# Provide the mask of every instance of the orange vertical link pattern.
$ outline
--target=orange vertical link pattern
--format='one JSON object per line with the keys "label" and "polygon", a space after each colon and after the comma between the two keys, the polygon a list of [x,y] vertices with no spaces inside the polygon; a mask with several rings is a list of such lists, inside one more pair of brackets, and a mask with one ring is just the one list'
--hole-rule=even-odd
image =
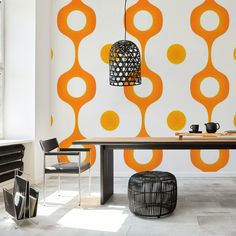
{"label": "orange vertical link pattern", "polygon": [[[79,59],[79,46],[81,41],[90,34],[94,31],[96,24],[96,16],[93,10],[82,2],[81,0],[73,0],[66,5],[59,11],[57,19],[57,24],[59,29],[61,33],[67,36],[72,42],[74,46],[75,57],[73,66],[66,72],[60,76],[57,86],[58,95],[64,102],[71,106],[74,112],[74,121],[75,121],[73,133],[59,144],[62,147],[70,147],[73,141],[85,138],[81,133],[79,129],[78,122],[79,111],[83,105],[91,100],[95,96],[96,88],[96,84],[93,76],[87,72],[80,66]],[[80,11],[85,15],[86,19],[86,23],[83,29],[75,31],[70,28],[67,23],[67,18],[72,11]],[[69,82],[73,77],[78,77],[82,79],[86,85],[86,90],[84,94],[80,97],[72,97],[67,90],[67,86]],[[91,147],[91,164],[95,163],[96,155],[96,150],[94,146],[89,145],[84,145],[84,147]],[[68,157],[63,157],[58,160],[66,163],[68,161]],[[89,161],[89,156],[87,153],[85,161]]]}
{"label": "orange vertical link pattern", "polygon": [[[149,96],[144,98],[137,95],[134,90],[134,87],[125,87],[124,92],[127,99],[136,104],[139,109],[141,113],[142,120],[141,127],[140,131],[137,137],[148,137],[149,135],[146,130],[145,125],[145,114],[147,109],[151,104],[155,102],[161,97],[163,88],[162,82],[160,76],[154,72],[149,69],[146,63],[145,56],[145,51],[146,45],[149,39],[155,35],[161,30],[163,21],[161,11],[156,7],[150,3],[146,0],[140,0],[135,4],[127,9],[126,16],[127,28],[127,32],[137,38],[140,43],[141,47],[142,63],[141,68],[142,72],[142,76],[149,80],[152,84],[152,91]],[[124,150],[124,160],[128,166],[136,171],[142,171],[151,170],[155,168],[161,164],[163,155],[162,150],[154,150],[153,152],[152,159],[148,163],[144,164],[138,163],[135,159],[133,150]],[[142,10],[146,11],[152,15],[153,22],[151,27],[148,30],[144,31],[139,30],[134,24],[134,18],[137,13]]]}
{"label": "orange vertical link pattern", "polygon": [[[208,121],[212,121],[212,113],[215,107],[220,103],[226,99],[229,93],[229,83],[227,77],[222,73],[215,68],[212,62],[212,45],[216,39],[227,31],[229,24],[229,17],[228,13],[225,8],[219,5],[213,0],[204,0],[206,1],[194,9],[191,15],[191,24],[192,30],[206,41],[208,48],[208,61],[206,67],[192,78],[190,87],[191,93],[193,98],[200,103],[206,108],[208,115]],[[202,161],[200,154],[200,150],[191,150],[190,152],[192,164],[203,171],[217,171],[222,168],[228,163],[229,157],[229,150],[219,150],[219,157],[217,162],[212,164],[207,164]],[[217,94],[213,97],[206,97],[201,91],[200,87],[203,80],[208,77],[211,77],[218,81],[219,86],[219,90]],[[219,25],[213,30],[209,31],[204,29],[201,24],[201,18],[202,14],[207,11],[214,11],[218,15],[219,19]]]}

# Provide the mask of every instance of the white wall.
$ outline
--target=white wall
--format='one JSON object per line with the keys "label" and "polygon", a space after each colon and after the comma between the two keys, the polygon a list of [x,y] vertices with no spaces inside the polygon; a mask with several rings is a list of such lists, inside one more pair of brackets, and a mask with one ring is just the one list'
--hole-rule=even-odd
{"label": "white wall", "polygon": [[[203,82],[199,91],[195,85],[191,86],[197,75],[207,66],[209,50],[206,41],[195,32],[191,25],[191,14],[205,1],[199,0],[194,1],[184,0],[143,1],[136,5],[137,14],[132,18],[131,9],[128,14],[127,40],[131,40],[139,46],[142,55],[146,62],[143,72],[143,80],[142,85],[134,87],[133,91],[129,90],[124,93],[124,88],[113,87],[109,85],[109,76],[108,53],[102,54],[104,47],[124,38],[123,11],[123,0],[101,0],[97,1],[87,0],[82,1],[88,8],[80,6],[81,1],[53,1],[52,10],[52,47],[54,54],[52,65],[52,81],[51,92],[52,112],[54,119],[52,129],[63,145],[69,145],[75,139],[80,139],[84,137],[117,137],[127,136],[148,135],[152,137],[174,136],[176,131],[188,132],[191,124],[196,123],[200,124],[200,130],[205,131],[204,123],[208,122],[208,96],[216,106],[213,110],[211,120],[220,123],[221,127],[220,132],[236,128],[235,106],[236,96],[236,70],[234,54],[236,38],[236,16],[235,12],[236,2],[227,0],[216,0],[222,8],[222,12],[226,12],[223,20],[218,18],[214,4],[212,4],[212,12],[209,13],[207,7],[203,9],[204,13],[199,23],[202,28],[206,28],[205,34],[208,35],[215,31],[207,31],[212,27],[217,33],[218,19],[224,27],[228,25],[227,12],[229,16],[229,25],[228,30],[215,40],[211,51],[214,68],[207,72],[206,78],[202,75]],[[160,154],[154,156],[152,150],[138,150],[126,156],[123,151],[115,151],[115,174],[121,176],[129,176],[135,171],[150,169],[165,170],[181,175],[204,175],[207,171],[214,175],[235,175],[236,167],[235,151],[225,152],[219,156],[219,150],[204,150],[198,155],[187,150],[183,151],[167,150],[163,151],[163,159]],[[111,110],[120,118],[117,127],[109,128],[109,123],[112,123],[112,116],[107,116],[107,122],[101,122],[101,116]],[[99,150],[97,147],[96,160],[93,172],[99,173]],[[217,69],[225,78],[218,82],[216,74]],[[135,4],[142,1],[128,1],[127,9]],[[193,94],[197,94],[198,98],[204,95],[204,102],[200,103]],[[91,32],[85,37],[77,31],[83,31],[87,26],[86,33]],[[86,94],[96,94],[84,103]],[[163,18],[163,23],[161,27],[161,18],[155,9],[159,9]],[[140,33],[131,29],[131,20]],[[222,102],[218,103],[222,93],[227,95]],[[145,46],[142,38],[150,36]],[[154,25],[160,25],[160,32],[155,32],[159,28]],[[180,54],[176,45],[181,45]],[[145,124],[146,134],[141,128]],[[73,47],[80,41],[79,48]],[[227,87],[227,80],[230,85],[229,93]],[[144,118],[144,111],[148,103],[147,109]],[[146,5],[152,3],[149,10]],[[181,60],[175,63],[175,57]],[[158,82],[159,76],[163,87]],[[147,11],[151,11],[157,19]],[[95,80],[95,87],[91,77]],[[96,19],[91,16],[95,13]],[[81,69],[77,66],[79,62]]]}
{"label": "white wall", "polygon": [[5,26],[6,30],[5,37],[5,93],[4,100],[5,98],[4,107],[4,138],[9,139],[34,139],[34,133],[35,115],[34,111],[35,101],[34,99],[35,95],[35,0],[7,0],[5,3]]}
{"label": "white wall", "polygon": [[39,145],[39,139],[49,138],[50,118],[49,92],[50,76],[50,9],[51,1],[45,0],[36,1],[34,0],[6,0],[6,12],[6,70],[4,108],[4,139],[32,139],[34,143],[26,145],[26,150],[24,159],[26,170],[30,176],[31,181],[36,182],[41,181],[43,170],[43,163],[42,152]]}
{"label": "white wall", "polygon": [[[35,0],[7,0],[5,3],[5,75],[4,86],[5,91],[4,98],[3,137],[6,139],[28,139],[33,140],[35,135]],[[33,154],[34,146],[32,142],[24,146],[26,147],[24,159],[25,165],[24,172],[29,175],[30,180],[34,174],[34,152]]]}
{"label": "white wall", "polygon": [[42,179],[43,161],[42,151],[39,145],[39,139],[46,139],[50,137],[49,130],[50,132],[50,25],[51,1],[47,0],[36,1],[36,51],[35,86],[35,156],[35,167],[34,178],[36,182],[40,181]]}

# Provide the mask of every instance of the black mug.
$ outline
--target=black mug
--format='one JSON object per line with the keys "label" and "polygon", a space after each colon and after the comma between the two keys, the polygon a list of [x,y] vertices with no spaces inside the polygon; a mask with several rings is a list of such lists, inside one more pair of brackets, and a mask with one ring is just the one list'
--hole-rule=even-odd
{"label": "black mug", "polygon": [[197,124],[193,124],[189,127],[193,130],[191,131],[195,133],[199,132],[199,125]]}
{"label": "black mug", "polygon": [[219,123],[211,122],[207,122],[209,123],[205,123],[207,133],[215,133],[219,128],[220,130],[220,124]]}

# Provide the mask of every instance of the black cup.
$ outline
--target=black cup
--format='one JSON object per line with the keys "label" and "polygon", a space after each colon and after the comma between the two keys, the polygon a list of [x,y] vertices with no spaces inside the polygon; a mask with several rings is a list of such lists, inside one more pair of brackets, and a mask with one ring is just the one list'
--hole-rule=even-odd
{"label": "black cup", "polygon": [[209,122],[205,124],[207,133],[215,133],[220,127],[219,123]]}
{"label": "black cup", "polygon": [[197,124],[193,124],[189,127],[193,130],[191,131],[195,133],[199,132],[199,125]]}

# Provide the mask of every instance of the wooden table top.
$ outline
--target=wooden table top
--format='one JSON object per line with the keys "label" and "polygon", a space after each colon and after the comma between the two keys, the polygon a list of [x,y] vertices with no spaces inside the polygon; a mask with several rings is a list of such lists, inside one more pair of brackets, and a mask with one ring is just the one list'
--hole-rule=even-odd
{"label": "wooden table top", "polygon": [[124,144],[140,144],[144,143],[145,144],[166,143],[204,143],[202,142],[209,143],[236,143],[236,135],[235,137],[229,136],[222,136],[218,137],[186,137],[182,139],[180,139],[177,137],[100,137],[88,138],[80,140],[74,141],[73,144]]}

